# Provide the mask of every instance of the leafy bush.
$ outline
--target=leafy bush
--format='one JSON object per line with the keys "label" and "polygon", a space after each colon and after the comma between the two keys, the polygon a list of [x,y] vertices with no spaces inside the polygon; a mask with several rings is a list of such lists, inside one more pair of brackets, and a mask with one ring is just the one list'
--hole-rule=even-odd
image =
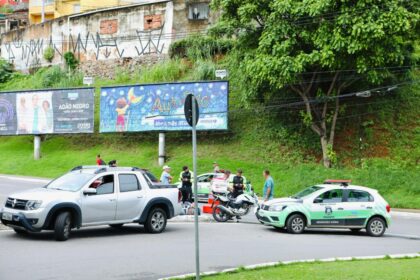
{"label": "leafy bush", "polygon": [[208,59],[218,54],[224,54],[228,52],[233,46],[233,41],[228,39],[224,39],[222,38],[218,39],[207,36],[198,35],[194,35],[175,42],[171,44],[169,51],[170,57],[172,58],[176,57],[181,58],[186,57],[192,60]]}
{"label": "leafy bush", "polygon": [[44,54],[43,55],[45,60],[51,63],[54,57],[55,53],[55,51],[53,47],[49,46],[44,50]]}
{"label": "leafy bush", "polygon": [[72,52],[66,52],[64,55],[64,59],[66,63],[67,67],[71,68],[69,69],[71,70],[75,70],[79,63],[79,61],[77,60]]}
{"label": "leafy bush", "polygon": [[43,70],[43,75],[41,75],[41,79],[42,87],[49,88],[47,87],[51,87],[54,85],[58,84],[62,79],[66,77],[66,73],[58,66],[54,66],[54,67],[49,68],[44,71]]}
{"label": "leafy bush", "polygon": [[194,65],[195,70],[192,72],[191,79],[195,81],[202,80],[214,80],[215,76],[216,65],[211,61],[207,60],[198,60]]}
{"label": "leafy bush", "polygon": [[12,77],[13,69],[12,65],[5,60],[0,58],[0,83],[3,83],[7,81]]}

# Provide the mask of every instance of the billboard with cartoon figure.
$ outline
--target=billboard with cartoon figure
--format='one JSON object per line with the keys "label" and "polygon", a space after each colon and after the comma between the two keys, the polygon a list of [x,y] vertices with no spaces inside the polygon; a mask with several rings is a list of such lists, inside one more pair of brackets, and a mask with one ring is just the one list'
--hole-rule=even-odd
{"label": "billboard with cartoon figure", "polygon": [[195,95],[198,101],[200,109],[200,118],[196,128],[199,130],[226,130],[228,126],[227,114],[228,108],[228,81],[210,81],[208,82],[173,83],[107,87],[101,88],[100,107],[100,132],[121,132],[152,131],[173,131],[190,130],[191,128],[186,121],[184,115],[184,105],[185,97],[191,93]]}
{"label": "billboard with cartoon figure", "polygon": [[19,92],[12,92],[0,93],[0,135],[25,135],[32,134],[36,135],[43,134],[78,133],[93,133],[94,119],[94,93],[93,88],[77,88],[79,89],[47,90],[43,90]]}

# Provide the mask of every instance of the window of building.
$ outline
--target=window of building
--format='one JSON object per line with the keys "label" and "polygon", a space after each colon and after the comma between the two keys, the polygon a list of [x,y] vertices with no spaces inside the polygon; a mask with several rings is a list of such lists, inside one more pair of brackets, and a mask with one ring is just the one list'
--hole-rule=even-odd
{"label": "window of building", "polygon": [[189,5],[189,12],[188,19],[191,20],[204,20],[209,18],[209,9],[210,11],[209,4],[207,3],[194,3]]}

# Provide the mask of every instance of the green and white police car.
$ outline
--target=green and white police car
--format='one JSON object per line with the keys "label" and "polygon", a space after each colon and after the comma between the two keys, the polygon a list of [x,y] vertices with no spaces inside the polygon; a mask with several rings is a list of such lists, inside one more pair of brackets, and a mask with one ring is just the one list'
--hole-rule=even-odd
{"label": "green and white police car", "polygon": [[351,185],[349,180],[326,180],[323,184],[315,185],[308,188],[291,197],[287,198],[274,199],[263,203],[257,211],[256,216],[261,223],[268,226],[273,226],[276,228],[285,228],[290,233],[298,234],[303,232],[307,228],[347,228],[356,233],[364,228],[369,235],[376,237],[382,236],[391,223],[390,206],[380,195],[377,190],[360,186]]}

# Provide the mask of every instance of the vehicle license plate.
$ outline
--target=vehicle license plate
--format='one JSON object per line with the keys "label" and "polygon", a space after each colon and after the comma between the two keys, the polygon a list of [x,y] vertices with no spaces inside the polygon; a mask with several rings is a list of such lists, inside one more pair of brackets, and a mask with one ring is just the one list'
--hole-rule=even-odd
{"label": "vehicle license plate", "polygon": [[5,220],[12,221],[13,215],[10,213],[5,212],[2,214],[2,218]]}

